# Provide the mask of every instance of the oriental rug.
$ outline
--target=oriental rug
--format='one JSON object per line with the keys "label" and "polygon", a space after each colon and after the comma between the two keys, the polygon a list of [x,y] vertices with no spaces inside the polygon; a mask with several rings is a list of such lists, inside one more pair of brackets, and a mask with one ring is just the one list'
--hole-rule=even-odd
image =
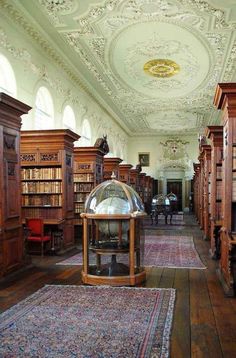
{"label": "oriental rug", "polygon": [[74,357],[87,358],[129,358],[168,357],[170,336],[173,317],[175,294],[175,289],[155,289],[100,286],[96,287],[82,286],[66,286],[48,285],[38,291],[0,315],[0,357],[14,357],[21,358],[29,357],[70,358]]}
{"label": "oriental rug", "polygon": [[[195,248],[192,236],[166,236],[168,235],[157,236],[151,235],[153,236],[145,236],[143,266],[148,267],[182,268],[193,269],[204,269],[207,267],[202,262]],[[81,252],[56,264],[60,265],[82,265],[83,261],[82,256],[82,252]],[[121,263],[128,264],[128,255],[121,255],[117,254],[117,261]],[[96,261],[96,257],[93,253],[89,255],[90,265],[95,265]],[[112,258],[109,256],[101,256],[102,264],[110,262]]]}

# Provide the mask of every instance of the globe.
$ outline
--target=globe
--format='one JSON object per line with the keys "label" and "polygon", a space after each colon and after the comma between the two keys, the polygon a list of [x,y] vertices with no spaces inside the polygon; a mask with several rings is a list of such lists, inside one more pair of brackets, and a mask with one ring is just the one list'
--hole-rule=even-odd
{"label": "globe", "polygon": [[[118,197],[108,197],[99,203],[96,208],[95,211],[96,214],[126,214],[130,213],[130,205],[128,201]],[[99,231],[110,238],[118,237],[119,229],[119,221],[115,220],[97,220],[98,225],[99,227]],[[121,231],[122,235],[122,240],[127,240],[127,232],[129,229],[129,221],[122,221]]]}

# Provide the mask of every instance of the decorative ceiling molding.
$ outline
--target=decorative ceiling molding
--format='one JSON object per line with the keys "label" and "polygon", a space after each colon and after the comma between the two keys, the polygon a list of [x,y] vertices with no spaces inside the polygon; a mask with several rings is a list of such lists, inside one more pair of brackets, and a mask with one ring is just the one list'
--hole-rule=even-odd
{"label": "decorative ceiling molding", "polygon": [[[103,103],[107,103],[109,114],[109,108],[124,129],[128,129],[129,135],[188,134],[198,132],[211,121],[214,125],[215,108],[212,103],[215,89],[218,82],[231,81],[236,69],[236,23],[230,20],[230,6],[224,10],[212,5],[213,1],[199,0],[96,0],[87,0],[86,6],[75,0],[32,0],[51,22],[55,32],[70,49],[70,53],[66,54],[63,61],[55,50],[40,35],[38,31],[31,25],[12,7],[8,7],[7,0],[0,0],[0,4],[5,4],[5,9],[40,45],[86,92],[104,107]],[[152,77],[143,71],[144,64],[151,60],[158,59],[170,59],[178,64],[180,70],[175,76],[167,78],[158,78]],[[76,58],[81,66],[84,82],[79,80],[79,65],[78,72],[71,70],[66,61],[66,55]],[[32,8],[25,3],[23,8],[33,17]]]}
{"label": "decorative ceiling molding", "polygon": [[[14,6],[7,0],[0,0],[1,11],[5,13],[11,20],[19,26],[36,42],[55,63],[63,70],[70,80],[80,87],[97,105],[101,107],[104,112],[116,122],[121,129],[125,131],[126,135],[129,131],[125,124],[124,126],[119,122],[118,118],[115,113],[113,113],[111,108],[107,108],[107,106],[101,101],[101,97],[96,93],[91,94],[91,90],[84,81],[82,81],[81,77],[78,73],[73,70],[71,65],[67,63],[62,58],[49,42],[45,38],[43,34],[36,30],[32,23]],[[58,1],[54,1],[55,5]],[[68,0],[62,0],[64,2]]]}

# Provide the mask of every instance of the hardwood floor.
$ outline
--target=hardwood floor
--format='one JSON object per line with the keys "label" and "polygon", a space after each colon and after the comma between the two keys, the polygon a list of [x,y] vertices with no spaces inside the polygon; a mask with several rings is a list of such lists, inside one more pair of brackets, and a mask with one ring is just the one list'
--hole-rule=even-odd
{"label": "hardwood floor", "polygon": [[[171,339],[170,358],[205,357],[210,358],[227,357],[236,357],[236,298],[226,298],[216,275],[217,262],[212,260],[209,256],[209,242],[203,240],[201,231],[197,225],[193,216],[185,216],[186,226],[162,225],[154,229],[157,234],[184,235],[193,236],[196,248],[203,262],[207,266],[206,270],[187,269],[147,268],[147,274],[146,287],[176,288],[177,293]],[[46,284],[81,284],[81,268],[74,266],[65,266],[55,265],[56,261],[61,261],[64,257],[54,256],[48,256],[43,259],[35,256],[31,267],[0,282],[0,310],[3,311],[25,298]],[[73,252],[65,256],[71,256]]]}

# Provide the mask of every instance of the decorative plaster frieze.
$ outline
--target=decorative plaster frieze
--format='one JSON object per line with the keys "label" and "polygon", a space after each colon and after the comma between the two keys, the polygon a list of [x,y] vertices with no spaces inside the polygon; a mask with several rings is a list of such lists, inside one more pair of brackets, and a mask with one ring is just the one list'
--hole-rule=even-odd
{"label": "decorative plaster frieze", "polygon": [[45,12],[49,15],[49,18],[54,25],[56,26],[60,26],[64,25],[64,24],[60,16],[61,15],[69,13],[75,8],[75,0],[38,0],[39,4],[43,7]]}

